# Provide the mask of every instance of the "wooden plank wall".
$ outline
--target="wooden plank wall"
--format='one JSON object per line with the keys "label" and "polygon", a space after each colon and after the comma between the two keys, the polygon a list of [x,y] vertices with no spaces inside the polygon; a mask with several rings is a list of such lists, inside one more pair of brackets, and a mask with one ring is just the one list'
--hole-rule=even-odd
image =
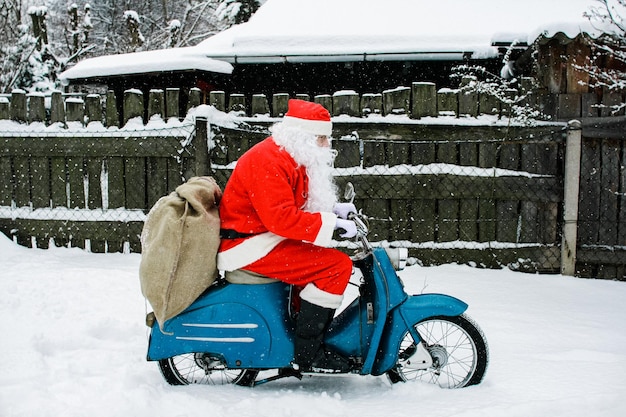
{"label": "wooden plank wall", "polygon": [[623,118],[621,122],[608,129],[602,124],[589,126],[583,129],[579,209],[578,246],[577,275],[591,277],[626,279],[626,124]]}
{"label": "wooden plank wall", "polygon": [[[61,136],[48,135],[12,136],[3,135],[0,142],[0,206],[24,208],[27,215],[16,218],[0,218],[0,229],[9,236],[14,236],[19,243],[30,247],[33,241],[38,247],[47,248],[51,238],[57,246],[85,247],[87,239],[93,252],[120,252],[126,243],[133,252],[140,252],[139,237],[143,223],[141,219],[160,197],[172,191],[180,184],[190,168],[191,149],[181,149],[181,143],[190,134],[188,126],[186,130],[177,129],[145,130],[112,134],[76,134]],[[117,220],[102,220],[104,216],[114,216]],[[122,209],[115,215],[115,209]]]}

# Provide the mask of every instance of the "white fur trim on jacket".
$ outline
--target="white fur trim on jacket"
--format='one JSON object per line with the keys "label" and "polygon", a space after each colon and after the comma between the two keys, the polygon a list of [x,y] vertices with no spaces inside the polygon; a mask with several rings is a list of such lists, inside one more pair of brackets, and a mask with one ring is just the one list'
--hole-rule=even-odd
{"label": "white fur trim on jacket", "polygon": [[319,289],[312,283],[308,283],[300,293],[300,297],[304,300],[316,305],[326,308],[332,309],[336,309],[340,307],[343,300],[343,295],[339,295],[330,293]]}
{"label": "white fur trim on jacket", "polygon": [[318,246],[327,247],[331,244],[337,216],[333,213],[325,212],[321,212],[322,225],[313,244]]}
{"label": "white fur trim on jacket", "polygon": [[269,232],[250,237],[238,245],[227,250],[217,254],[217,267],[219,270],[230,271],[236,270],[248,265],[265,256],[282,241],[286,239],[285,238]]}

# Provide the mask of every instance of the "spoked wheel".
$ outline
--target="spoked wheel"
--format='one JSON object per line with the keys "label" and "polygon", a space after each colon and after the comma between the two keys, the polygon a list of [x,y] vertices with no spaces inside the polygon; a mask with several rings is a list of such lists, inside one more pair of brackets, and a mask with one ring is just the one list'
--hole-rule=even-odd
{"label": "spoked wheel", "polygon": [[485,374],[488,362],[488,346],[482,331],[475,322],[465,315],[453,317],[440,316],[424,320],[414,325],[424,346],[432,358],[432,366],[427,369],[414,369],[420,366],[411,366],[411,357],[417,350],[417,343],[408,331],[400,344],[398,365],[387,373],[390,381],[394,383],[403,381],[418,380],[439,385],[444,388],[460,388],[477,384],[481,382]]}
{"label": "spoked wheel", "polygon": [[220,359],[205,353],[191,353],[176,356],[160,360],[158,362],[160,370],[165,380],[171,385],[185,385],[194,384],[219,385],[234,384],[244,386],[253,386],[259,370],[252,370],[228,369]]}

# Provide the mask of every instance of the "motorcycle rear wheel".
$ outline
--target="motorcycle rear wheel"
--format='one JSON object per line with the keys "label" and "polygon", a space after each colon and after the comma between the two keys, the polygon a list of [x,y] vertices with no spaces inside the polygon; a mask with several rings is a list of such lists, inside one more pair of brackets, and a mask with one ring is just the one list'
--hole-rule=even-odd
{"label": "motorcycle rear wheel", "polygon": [[423,341],[424,346],[429,352],[433,360],[433,366],[425,370],[410,369],[407,365],[411,355],[415,353],[416,343],[408,330],[403,338],[399,350],[399,358],[397,366],[386,373],[392,383],[417,380],[438,385],[443,388],[460,388],[475,385],[481,382],[485,375],[488,363],[488,347],[486,339],[481,329],[471,318],[464,314],[456,317],[441,316],[429,318],[413,325]]}
{"label": "motorcycle rear wheel", "polygon": [[226,368],[221,360],[204,353],[192,353],[188,354],[184,354],[164,359],[158,361],[159,368],[165,380],[171,385],[188,385],[192,384],[213,385],[222,385],[233,384],[243,386],[253,386],[259,371],[246,369],[232,369]]}

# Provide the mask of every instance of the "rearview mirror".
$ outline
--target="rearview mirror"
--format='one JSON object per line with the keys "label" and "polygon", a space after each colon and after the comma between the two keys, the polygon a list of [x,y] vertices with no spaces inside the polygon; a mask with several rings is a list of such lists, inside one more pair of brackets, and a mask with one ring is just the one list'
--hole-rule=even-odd
{"label": "rearview mirror", "polygon": [[355,191],[353,184],[350,182],[348,182],[344,191],[344,200],[347,202],[353,203],[356,194]]}

